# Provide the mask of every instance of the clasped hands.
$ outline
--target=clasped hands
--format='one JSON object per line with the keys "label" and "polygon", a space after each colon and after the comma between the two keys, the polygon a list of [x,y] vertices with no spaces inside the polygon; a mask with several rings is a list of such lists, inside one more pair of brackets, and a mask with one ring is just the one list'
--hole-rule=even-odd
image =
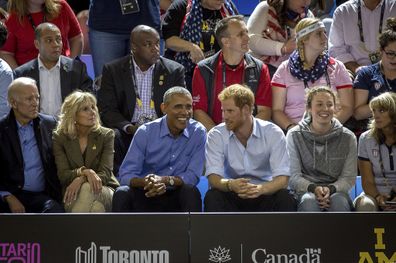
{"label": "clasped hands", "polygon": [[152,197],[158,196],[164,194],[166,191],[166,185],[164,181],[164,177],[159,176],[154,174],[148,174],[144,179],[144,190],[146,191],[145,196],[149,198]]}
{"label": "clasped hands", "polygon": [[327,210],[329,207],[330,209],[330,191],[329,187],[325,186],[317,186],[314,191],[315,196],[319,206],[322,210]]}
{"label": "clasped hands", "polygon": [[230,181],[228,182],[229,190],[236,193],[240,198],[247,199],[251,199],[256,198],[263,194],[263,186],[260,184],[258,185],[250,183],[250,179],[244,178],[239,178],[237,179],[229,179]]}

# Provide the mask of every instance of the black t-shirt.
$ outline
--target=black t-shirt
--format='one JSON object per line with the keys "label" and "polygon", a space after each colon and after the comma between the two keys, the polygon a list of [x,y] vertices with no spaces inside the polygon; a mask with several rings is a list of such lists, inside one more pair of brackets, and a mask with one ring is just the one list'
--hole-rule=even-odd
{"label": "black t-shirt", "polygon": [[[220,10],[210,10],[203,8],[203,18],[201,38],[201,42],[200,46],[204,53],[206,58],[220,50],[220,48],[215,38],[214,34],[214,30],[216,25],[222,18]],[[162,26],[162,30],[163,36],[165,40],[173,36],[180,36],[181,28],[185,14],[186,14],[187,0],[175,0],[172,4],[167,11]],[[174,51],[167,49],[165,55],[165,56],[171,59],[174,59],[175,53]]]}

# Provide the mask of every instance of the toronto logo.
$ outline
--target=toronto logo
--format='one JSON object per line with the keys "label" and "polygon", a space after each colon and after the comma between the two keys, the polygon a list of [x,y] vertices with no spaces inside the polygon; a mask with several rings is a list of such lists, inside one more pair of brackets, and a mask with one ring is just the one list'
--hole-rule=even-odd
{"label": "toronto logo", "polygon": [[230,251],[230,249],[222,248],[220,245],[218,248],[210,249],[209,260],[209,261],[219,263],[227,262],[231,260],[231,257],[229,253]]}
{"label": "toronto logo", "polygon": [[83,250],[81,246],[75,250],[75,263],[100,263],[98,262],[107,263],[169,263],[169,251],[165,250],[116,250],[109,246],[98,246],[93,242],[91,242],[91,246],[86,250]]}

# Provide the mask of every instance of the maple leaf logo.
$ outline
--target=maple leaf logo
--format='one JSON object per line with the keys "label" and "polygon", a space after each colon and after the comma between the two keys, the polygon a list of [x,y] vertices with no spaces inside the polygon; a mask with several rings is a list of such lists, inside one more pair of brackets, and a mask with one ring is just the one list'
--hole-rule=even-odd
{"label": "maple leaf logo", "polygon": [[231,260],[231,258],[229,254],[230,249],[222,248],[220,245],[218,248],[210,249],[209,261],[213,262],[220,263],[226,262]]}

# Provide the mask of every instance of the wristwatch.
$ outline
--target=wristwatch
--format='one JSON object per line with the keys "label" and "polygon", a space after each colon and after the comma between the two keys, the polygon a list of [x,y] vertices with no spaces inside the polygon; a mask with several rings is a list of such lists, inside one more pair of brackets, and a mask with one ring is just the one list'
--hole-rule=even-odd
{"label": "wristwatch", "polygon": [[168,179],[169,177],[168,181],[169,179],[169,184],[170,186],[174,186],[175,182],[173,178],[173,176],[169,176]]}

